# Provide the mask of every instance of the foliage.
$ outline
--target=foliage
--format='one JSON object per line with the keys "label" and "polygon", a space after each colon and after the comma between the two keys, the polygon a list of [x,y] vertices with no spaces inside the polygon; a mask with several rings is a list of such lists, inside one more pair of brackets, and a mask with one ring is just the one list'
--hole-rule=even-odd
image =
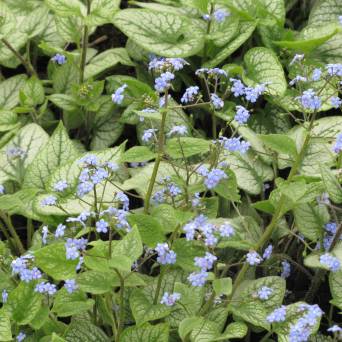
{"label": "foliage", "polygon": [[168,0],[142,1],[97,0],[3,0],[0,4],[0,293],[0,341],[72,341],[159,342],[176,341],[207,342],[236,340],[265,341],[338,341],[342,336],[342,328],[337,325],[342,304],[341,166],[342,162],[342,0],[305,1],[263,0]]}

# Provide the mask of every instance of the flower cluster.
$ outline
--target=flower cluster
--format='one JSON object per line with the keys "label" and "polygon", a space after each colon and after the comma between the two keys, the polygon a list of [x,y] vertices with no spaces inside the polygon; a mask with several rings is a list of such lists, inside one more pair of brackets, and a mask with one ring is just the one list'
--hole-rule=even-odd
{"label": "flower cluster", "polygon": [[324,253],[326,254],[321,255],[319,260],[322,265],[326,267],[333,272],[337,272],[340,269],[341,265],[341,264],[338,258],[328,253]]}
{"label": "flower cluster", "polygon": [[313,89],[308,89],[303,92],[302,96],[296,98],[300,101],[300,102],[303,107],[303,108],[313,110],[313,111],[318,110],[321,108],[321,98],[318,96],[316,94]]}
{"label": "flower cluster", "polygon": [[124,95],[123,94],[126,88],[127,88],[127,84],[124,84],[118,88],[112,95],[112,102],[116,104],[120,104],[122,103],[124,99]]}
{"label": "flower cluster", "polygon": [[204,177],[204,183],[207,189],[214,189],[223,179],[227,179],[228,177],[226,173],[223,170],[215,168],[210,170],[208,170],[208,168],[203,165],[197,169],[197,173],[202,176]]}
{"label": "flower cluster", "polygon": [[242,138],[240,137],[227,138],[225,137],[220,137],[218,141],[219,144],[226,150],[230,152],[238,152],[242,154],[246,153],[249,149],[250,147],[250,143],[240,139]]}
{"label": "flower cluster", "polygon": [[78,287],[77,283],[76,283],[75,279],[67,279],[66,281],[65,279],[65,283],[64,286],[67,292],[69,293],[73,293]]}
{"label": "flower cluster", "polygon": [[234,97],[237,97],[244,96],[246,100],[252,103],[255,103],[262,94],[265,93],[266,89],[266,84],[260,84],[254,87],[248,87],[244,85],[241,81],[241,80],[233,78],[230,78],[230,81],[233,83],[231,87],[231,92],[233,93]]}
{"label": "flower cluster", "polygon": [[258,290],[257,294],[259,299],[264,300],[268,300],[272,294],[273,293],[273,289],[269,287],[265,286],[263,286]]}
{"label": "flower cluster", "polygon": [[289,340],[292,342],[304,342],[308,340],[312,332],[313,327],[315,326],[318,320],[322,316],[323,312],[318,305],[309,305],[304,303],[299,306],[298,311],[300,313],[304,312],[303,316],[297,320],[296,324],[290,324]]}
{"label": "flower cluster", "polygon": [[180,300],[182,294],[175,292],[171,294],[170,294],[167,292],[166,291],[163,295],[162,299],[161,299],[160,303],[170,307],[175,305],[176,301]]}
{"label": "flower cluster", "polygon": [[42,294],[44,293],[50,295],[50,296],[55,294],[57,291],[56,285],[48,282],[42,282],[38,284],[37,284],[35,288],[35,292],[42,293]]}
{"label": "flower cluster", "polygon": [[243,124],[247,123],[248,120],[250,116],[250,112],[244,107],[239,105],[240,106],[236,106],[236,113],[234,118],[238,123],[242,125]]}
{"label": "flower cluster", "polygon": [[284,322],[286,319],[286,305],[285,307],[284,305],[279,308],[276,309],[267,316],[266,319],[268,323],[275,323]]}
{"label": "flower cluster", "polygon": [[12,261],[11,266],[13,275],[14,274],[18,274],[21,280],[21,281],[28,282],[39,279],[42,277],[42,273],[40,271],[37,267],[33,267],[32,269],[28,268],[30,263],[34,260],[33,256],[29,254],[22,256]]}
{"label": "flower cluster", "polygon": [[249,251],[246,256],[246,260],[249,265],[254,266],[260,264],[263,260],[261,256],[255,251]]}
{"label": "flower cluster", "polygon": [[157,262],[163,265],[170,264],[174,264],[176,261],[176,253],[170,249],[167,243],[158,243],[155,249],[158,255],[157,260]]}
{"label": "flower cluster", "polygon": [[197,86],[189,86],[191,87],[187,88],[181,99],[181,102],[186,104],[194,101],[196,96],[198,95],[199,91],[199,87]]}
{"label": "flower cluster", "polygon": [[178,195],[182,194],[182,190],[173,182],[172,182],[170,177],[164,177],[164,178],[160,180],[160,184],[164,186],[163,187],[162,189],[154,193],[152,200],[156,203],[162,203],[166,201],[166,197],[168,196],[172,199],[176,198]]}
{"label": "flower cluster", "polygon": [[339,133],[337,136],[336,141],[333,147],[333,152],[337,153],[338,155],[342,150],[342,133]]}
{"label": "flower cluster", "polygon": [[83,238],[77,239],[68,238],[65,244],[66,252],[66,259],[70,260],[74,260],[80,257],[80,251],[81,251],[85,250],[87,246],[88,240]]}
{"label": "flower cluster", "polygon": [[282,261],[282,268],[281,277],[285,279],[289,277],[291,273],[291,266],[289,262],[285,260],[286,261]]}
{"label": "flower cluster", "polygon": [[57,53],[56,55],[51,58],[51,62],[52,61],[57,64],[60,65],[62,65],[66,63],[66,57],[64,55]]}

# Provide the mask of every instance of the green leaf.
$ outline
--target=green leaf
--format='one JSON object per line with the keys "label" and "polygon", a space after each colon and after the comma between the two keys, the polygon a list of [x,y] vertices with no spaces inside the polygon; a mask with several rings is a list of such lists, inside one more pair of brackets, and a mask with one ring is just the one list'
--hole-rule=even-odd
{"label": "green leaf", "polygon": [[209,320],[201,319],[199,318],[197,323],[194,327],[191,332],[190,337],[191,342],[209,342],[214,340],[219,334],[219,327],[217,323]]}
{"label": "green leaf", "polygon": [[125,162],[143,162],[151,160],[151,159],[155,159],[157,153],[153,153],[150,149],[145,146],[134,146],[125,152],[122,156],[122,161]]}
{"label": "green leaf", "polygon": [[155,325],[151,325],[146,323],[141,326],[134,326],[126,328],[122,333],[120,338],[120,342],[133,342],[131,341],[138,342],[169,342],[169,328],[168,324],[163,323]]}
{"label": "green leaf", "polygon": [[79,109],[79,106],[77,101],[73,96],[65,94],[53,94],[48,97],[50,101],[58,107],[59,107],[66,111],[75,111]]}
{"label": "green leaf", "polygon": [[36,330],[40,329],[47,321],[49,317],[49,313],[50,313],[49,307],[45,306],[42,306],[30,323],[30,326],[34,328]]}
{"label": "green leaf", "polygon": [[41,305],[42,295],[34,291],[36,284],[35,282],[26,283],[22,281],[18,286],[18,287],[9,293],[8,300],[6,304],[5,308],[8,309],[12,319],[19,325],[25,325],[31,322],[34,318],[40,309]]}
{"label": "green leaf", "polygon": [[50,138],[47,144],[40,151],[27,170],[24,181],[24,187],[34,187],[42,189],[46,189],[46,183],[49,177],[54,170],[66,163],[71,159],[75,158],[79,153],[70,139],[61,121],[58,126]]}
{"label": "green leaf", "polygon": [[325,188],[326,191],[329,195],[330,200],[338,204],[342,203],[342,188],[336,177],[332,171],[326,166],[326,165],[322,164],[320,165],[321,175]]}
{"label": "green leaf", "polygon": [[166,151],[170,157],[175,159],[182,158],[186,158],[194,155],[208,152],[210,147],[210,141],[202,139],[197,138],[185,137],[178,138],[173,138],[167,141],[166,146]]}
{"label": "green leaf", "polygon": [[263,186],[264,182],[272,180],[274,176],[273,173],[272,168],[266,164],[252,151],[248,151],[247,153],[243,154],[238,153],[230,154],[226,157],[226,159],[231,168],[234,172],[236,177],[238,187],[243,190],[253,195],[259,194],[264,191]]}
{"label": "green leaf", "polygon": [[[28,166],[46,143],[48,139],[47,133],[37,124],[32,123],[25,126],[17,132],[16,136],[9,141],[0,151],[0,164],[2,167],[0,170],[0,183],[4,183],[6,180],[11,179],[17,181],[18,183],[22,183],[25,172]],[[25,152],[23,159],[13,158],[7,156],[7,151],[15,147],[19,148]]]}
{"label": "green leaf", "polygon": [[193,55],[200,51],[203,47],[204,43],[204,30],[198,20],[193,19],[189,19],[185,17],[169,13],[156,12],[143,9],[129,9],[118,12],[114,17],[114,24],[131,39],[137,44],[149,51],[165,57],[185,57]]}
{"label": "green leaf", "polygon": [[239,28],[239,19],[235,16],[230,15],[227,19],[222,22],[224,23],[218,23],[214,20],[212,23],[210,34],[207,38],[212,41],[215,45],[221,47],[228,43],[229,43],[229,41],[235,37],[237,32]]}
{"label": "green leaf", "polygon": [[44,88],[41,81],[36,77],[32,77],[26,81],[24,87],[21,89],[20,94],[21,105],[24,106],[34,107],[43,103],[44,101],[45,94],[44,93]]}
{"label": "green leaf", "polygon": [[230,324],[229,324],[222,335],[222,336],[219,337],[214,339],[213,341],[219,341],[229,339],[237,339],[237,338],[241,339],[246,336],[246,335],[248,331],[248,326],[243,322],[234,322]]}
{"label": "green leaf", "polygon": [[[87,292],[93,294],[103,294],[111,291],[114,287],[116,280],[115,275],[110,273],[97,271],[86,271],[79,274],[77,278],[77,283],[82,291]],[[97,258],[97,264],[102,262],[101,258]],[[85,261],[87,266],[88,260],[86,255]],[[115,271],[110,271],[113,272]]]}
{"label": "green leaf", "polygon": [[142,255],[143,251],[143,247],[141,237],[138,229],[135,225],[130,232],[122,239],[115,245],[112,251],[112,256],[119,255],[124,255],[128,257],[133,261],[131,262],[135,261]]}
{"label": "green leaf", "polygon": [[244,56],[244,61],[246,65],[247,73],[247,77],[243,78],[246,84],[252,86],[263,83],[268,85],[266,87],[268,93],[272,95],[283,95],[287,88],[287,84],[282,66],[277,57],[275,53],[271,50],[267,48],[259,47],[250,49]]}
{"label": "green leaf", "polygon": [[4,2],[0,2],[0,15],[1,19],[0,26],[0,39],[5,38],[3,37],[7,38],[8,34],[13,30],[15,29],[16,25],[16,21],[13,13],[12,12]]}
{"label": "green leaf", "polygon": [[0,310],[0,340],[3,341],[12,341],[11,324],[10,319],[8,314],[2,310]]}
{"label": "green leaf", "polygon": [[262,233],[261,229],[259,225],[255,220],[255,219],[249,216],[242,216],[235,218],[231,219],[227,219],[219,218],[221,219],[210,220],[216,225],[220,225],[224,223],[230,224],[234,229],[234,235],[228,238],[222,238],[218,244],[218,248],[224,248],[228,247],[237,249],[242,250],[246,250],[253,249],[259,238]]}
{"label": "green leaf", "polygon": [[330,272],[329,279],[329,284],[332,297],[332,301],[331,302],[341,310],[342,310],[342,271],[340,270],[337,272]]}
{"label": "green leaf", "polygon": [[93,78],[101,73],[106,70],[113,67],[119,63],[130,66],[134,66],[134,64],[131,60],[125,48],[113,48],[115,49],[110,49],[103,52],[96,56],[92,59],[90,61],[85,68],[85,79]]}
{"label": "green leaf", "polygon": [[157,219],[152,216],[143,214],[135,214],[128,216],[128,221],[132,227],[133,226],[136,225],[138,229],[143,243],[147,245],[148,247],[153,248],[155,247],[157,243],[165,241],[165,237],[164,233],[163,228]]}
{"label": "green leaf", "polygon": [[152,320],[155,320],[166,317],[170,314],[171,310],[170,308],[162,304],[153,304],[149,299],[143,292],[143,291],[139,289],[135,289],[130,296],[129,300],[132,313],[136,321],[139,325]]}
{"label": "green leaf", "polygon": [[229,278],[224,278],[216,279],[212,282],[215,293],[215,294],[219,296],[223,294],[227,296],[228,296],[231,294],[232,290],[232,279],[228,277]]}
{"label": "green leaf", "polygon": [[188,241],[184,238],[180,238],[175,240],[172,246],[172,250],[177,254],[176,265],[184,270],[189,272],[197,270],[197,268],[194,264],[194,257],[204,254],[204,249],[200,244],[196,244],[192,241]]}
{"label": "green leaf", "polygon": [[20,29],[20,31],[26,34],[27,34],[28,38],[31,39],[43,33],[44,30],[46,30],[49,23],[48,10],[45,6],[39,6],[37,8],[26,15],[25,14],[25,19],[21,22]]}
{"label": "green leaf", "polygon": [[94,299],[88,299],[86,295],[80,291],[76,291],[72,293],[68,293],[64,287],[58,291],[54,299],[54,303],[52,308],[52,312],[56,313],[57,316],[62,317],[66,317],[79,314],[86,311],[91,310],[94,304]]}
{"label": "green leaf", "polygon": [[100,328],[95,325],[90,321],[86,320],[75,319],[68,327],[63,335],[67,342],[80,342],[78,341],[87,342],[108,342],[108,337]]}
{"label": "green leaf", "polygon": [[53,334],[51,336],[51,342],[66,342],[66,340],[57,335],[54,331]]}
{"label": "green leaf", "polygon": [[111,23],[113,19],[114,14],[119,10],[120,2],[120,0],[94,0],[91,4],[91,11],[89,15],[88,15],[86,19],[86,23],[91,26],[98,26],[103,25],[107,23]]}
{"label": "green leaf", "polygon": [[61,280],[70,279],[74,278],[76,274],[76,267],[78,263],[78,260],[66,260],[66,252],[65,248],[64,243],[55,243],[44,247],[34,252],[35,257],[35,261],[38,267],[50,276],[57,280]]}
{"label": "green leaf", "polygon": [[296,158],[297,154],[297,149],[294,141],[288,136],[284,134],[270,134],[266,135],[259,135],[260,139],[262,140],[266,147],[267,147],[279,153],[287,154],[288,155],[294,158]]}
{"label": "green leaf", "polygon": [[85,16],[86,14],[86,7],[81,1],[77,0],[45,0],[46,5],[51,9],[58,15],[62,16],[74,16],[72,15],[81,16]]}
{"label": "green leaf", "polygon": [[5,132],[16,128],[20,126],[20,125],[18,122],[18,118],[17,114],[11,111],[7,110],[0,110],[0,132]]}
{"label": "green leaf", "polygon": [[336,0],[327,0],[323,1],[315,2],[315,3],[310,13],[309,20],[309,24],[317,24],[315,25],[329,24],[333,22],[338,23],[338,18],[340,14],[341,16],[342,10],[342,4],[340,1]]}
{"label": "green leaf", "polygon": [[205,63],[203,67],[211,68],[215,67],[222,62],[239,48],[242,44],[246,42],[252,34],[256,27],[256,23],[252,21],[244,21],[240,22],[238,30],[235,37],[220,51],[216,55],[213,59]]}
{"label": "green leaf", "polygon": [[4,81],[0,83],[0,108],[3,109],[11,109],[15,107],[19,102],[19,92],[20,90],[24,85],[27,78],[26,75],[20,74],[7,79]]}
{"label": "green leaf", "polygon": [[218,185],[213,190],[223,198],[233,201],[238,201],[240,200],[240,196],[238,192],[237,186],[237,182],[236,177],[233,171],[228,169],[226,173],[228,177],[229,178],[221,180]]}
{"label": "green leaf", "polygon": [[297,206],[293,211],[296,227],[304,236],[312,241],[316,241],[322,237],[323,233],[323,228],[324,224],[328,222],[330,217],[329,213],[326,207],[321,205],[317,205],[308,203]]}

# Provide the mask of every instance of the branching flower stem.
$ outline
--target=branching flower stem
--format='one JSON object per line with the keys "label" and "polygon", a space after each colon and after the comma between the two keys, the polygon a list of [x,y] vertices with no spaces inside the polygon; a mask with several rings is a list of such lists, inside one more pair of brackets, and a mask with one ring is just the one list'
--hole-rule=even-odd
{"label": "branching flower stem", "polygon": [[[82,42],[82,49],[81,56],[80,69],[79,84],[82,84],[84,81],[84,75],[86,62],[88,45],[89,32],[89,28],[87,24],[84,25],[84,26]],[[87,6],[87,15],[89,15],[91,10],[91,0],[87,0],[86,2]]]}

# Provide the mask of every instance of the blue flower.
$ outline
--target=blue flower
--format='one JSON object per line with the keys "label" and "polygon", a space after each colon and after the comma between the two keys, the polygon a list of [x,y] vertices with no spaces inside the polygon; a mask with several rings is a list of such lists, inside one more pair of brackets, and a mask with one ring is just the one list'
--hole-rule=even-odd
{"label": "blue flower", "polygon": [[211,169],[213,170],[209,171],[205,178],[204,183],[207,188],[208,189],[212,189],[216,187],[220,182],[221,180],[225,179],[229,178],[228,177],[224,171],[219,169]]}
{"label": "blue flower", "polygon": [[202,271],[200,272],[194,272],[189,275],[187,279],[192,284],[190,285],[198,287],[202,287],[204,286],[209,275],[208,272]]}
{"label": "blue flower", "polygon": [[165,305],[170,307],[174,305],[178,299],[179,300],[181,298],[181,294],[176,292],[170,294],[167,292],[166,291],[163,295],[162,300],[161,298],[160,304],[165,304]]}
{"label": "blue flower", "polygon": [[269,259],[271,255],[273,250],[273,246],[271,245],[272,244],[268,245],[263,254],[263,259],[267,260],[268,259]]}
{"label": "blue flower", "polygon": [[0,186],[0,195],[3,195],[5,193],[5,189],[3,185],[1,183]]}
{"label": "blue flower", "polygon": [[77,189],[77,195],[82,198],[84,196],[93,190],[94,186],[94,184],[90,182],[86,181],[87,182],[82,182],[78,184]]}
{"label": "blue flower", "polygon": [[228,223],[223,223],[219,228],[219,233],[221,237],[230,237],[235,234],[234,229],[229,223]]}
{"label": "blue flower", "polygon": [[168,244],[166,243],[158,243],[155,249],[158,255],[157,260],[157,262],[163,265],[170,264],[174,264],[176,261],[176,254],[175,252],[170,250]]}
{"label": "blue flower", "polygon": [[170,131],[167,135],[170,136],[175,134],[180,135],[182,136],[187,134],[188,132],[188,130],[186,126],[182,125],[178,126],[173,126]]}
{"label": "blue flower", "polygon": [[48,228],[47,226],[43,226],[42,231],[42,243],[45,245],[47,243],[47,239],[48,233],[49,233]]}
{"label": "blue flower", "polygon": [[266,317],[267,322],[269,323],[273,323],[284,322],[286,319],[286,308],[285,306],[281,306],[281,307],[276,309]]}
{"label": "blue flower", "polygon": [[97,156],[92,154],[89,154],[80,159],[78,163],[81,165],[84,164],[86,166],[97,166],[99,163]]}
{"label": "blue flower", "polygon": [[57,198],[55,196],[51,195],[50,195],[46,197],[40,202],[41,207],[49,206],[53,206],[56,205],[57,201]]}
{"label": "blue flower", "polygon": [[302,61],[304,59],[305,55],[303,54],[295,54],[295,55],[289,64],[290,66],[294,64],[295,62]]}
{"label": "blue flower", "polygon": [[326,68],[329,75],[332,76],[337,76],[342,77],[342,64],[327,64]]}
{"label": "blue flower", "polygon": [[121,192],[117,192],[115,196],[115,200],[121,202],[123,205],[123,210],[124,210],[128,211],[129,209],[129,199],[125,193]]}
{"label": "blue flower", "polygon": [[281,277],[285,279],[289,277],[291,273],[291,266],[289,262],[287,261],[282,261],[282,268]]}
{"label": "blue flower", "polygon": [[199,92],[199,87],[197,86],[191,86],[187,88],[181,99],[181,102],[184,103],[188,103],[194,101],[195,97]]}
{"label": "blue flower", "polygon": [[320,68],[315,68],[313,71],[311,79],[313,80],[311,81],[319,81],[321,77],[322,71]]}
{"label": "blue flower", "polygon": [[223,23],[221,22],[225,21],[226,17],[228,17],[230,14],[227,10],[223,9],[219,9],[215,11],[214,11],[213,15],[215,19],[218,23]]}
{"label": "blue flower", "polygon": [[52,61],[59,65],[62,65],[66,63],[66,57],[63,55],[58,53],[53,57],[51,59]]}
{"label": "blue flower", "polygon": [[26,334],[24,332],[20,332],[17,336],[16,338],[17,342],[21,342],[26,338]]}
{"label": "blue flower", "polygon": [[334,222],[330,222],[325,225],[325,230],[330,233],[333,234],[335,234],[337,229],[337,224]]}
{"label": "blue flower", "polygon": [[68,293],[72,293],[78,288],[78,284],[77,286],[75,279],[68,279],[64,281],[66,282],[65,283],[64,286]]}
{"label": "blue flower", "polygon": [[120,104],[122,103],[124,99],[124,95],[123,94],[126,88],[127,88],[127,84],[124,84],[116,90],[112,95],[112,102],[114,102],[116,104]]}
{"label": "blue flower", "polygon": [[333,272],[337,272],[340,268],[341,265],[339,259],[335,257],[328,253],[326,253],[320,256],[320,263],[326,267]]}
{"label": "blue flower", "polygon": [[196,257],[194,258],[194,262],[195,266],[200,267],[202,271],[206,271],[211,270],[217,258],[216,256],[208,252],[207,251],[204,257]]}
{"label": "blue flower", "polygon": [[6,289],[3,289],[2,294],[2,302],[4,305],[7,301],[8,297],[8,293]]}
{"label": "blue flower", "polygon": [[213,93],[210,95],[210,99],[215,109],[222,109],[224,106],[224,101],[217,95]]}
{"label": "blue flower", "polygon": [[273,289],[266,286],[262,286],[258,291],[257,294],[259,298],[259,299],[264,300],[268,300],[271,295],[272,295],[273,291]]}
{"label": "blue flower", "polygon": [[7,148],[6,153],[7,157],[11,159],[19,159],[23,160],[26,156],[27,154],[24,150],[19,147],[13,146],[15,147],[11,147]]}
{"label": "blue flower", "polygon": [[250,116],[250,114],[248,110],[244,107],[239,105],[237,106],[236,107],[236,113],[234,118],[240,125],[245,124],[248,120]]}
{"label": "blue flower", "polygon": [[35,288],[35,292],[41,293],[45,293],[49,295],[54,295],[57,291],[56,285],[48,282],[42,282],[38,284],[37,284]]}
{"label": "blue flower", "polygon": [[314,89],[309,89],[305,91],[304,91],[302,95],[296,99],[300,100],[301,103],[303,107],[307,109],[316,110],[320,109],[321,105],[321,100],[319,96],[317,96],[313,90]]}
{"label": "blue flower", "polygon": [[241,96],[245,94],[245,85],[238,79],[230,78],[230,81],[234,83],[233,84],[231,88],[231,92],[232,91],[234,96],[237,97]]}
{"label": "blue flower", "polygon": [[109,223],[102,219],[97,222],[96,223],[96,231],[100,233],[107,233],[108,231]]}
{"label": "blue flower", "polygon": [[336,96],[330,98],[331,105],[335,108],[339,108],[342,104],[342,100],[338,97],[334,97]]}
{"label": "blue flower", "polygon": [[246,260],[249,265],[253,266],[257,265],[261,263],[263,259],[262,258],[256,251],[250,251],[246,256]]}
{"label": "blue flower", "polygon": [[334,152],[337,154],[341,152],[342,150],[342,133],[339,133],[337,136],[336,141],[332,149],[333,149],[333,153]]}
{"label": "blue flower", "polygon": [[54,191],[59,192],[63,192],[68,186],[67,182],[65,181],[67,180],[61,180],[57,182],[53,185]]}
{"label": "blue flower", "polygon": [[221,137],[219,141],[219,142],[223,147],[225,149],[231,152],[239,152],[242,154],[246,153],[250,147],[250,146],[249,142],[242,141],[240,140],[241,138],[240,137],[234,138],[236,137],[232,138]]}
{"label": "blue flower", "polygon": [[156,129],[148,129],[144,131],[142,137],[142,141],[147,142],[148,142],[154,137],[155,133],[158,130]]}
{"label": "blue flower", "polygon": [[[338,332],[342,332],[342,328],[336,325],[334,325],[327,329],[328,332],[334,332],[332,333]],[[342,16],[341,17],[342,19]]]}
{"label": "blue flower", "polygon": [[62,224],[59,224],[56,229],[55,234],[55,238],[63,237],[65,233],[66,226]]}
{"label": "blue flower", "polygon": [[161,74],[160,77],[156,78],[155,81],[155,90],[159,92],[160,93],[164,92],[169,88],[171,84],[170,83],[175,77],[176,76],[172,73],[168,71],[166,72]]}
{"label": "blue flower", "polygon": [[288,85],[292,86],[299,82],[307,82],[307,78],[299,75],[298,75],[288,83],[290,84]]}

